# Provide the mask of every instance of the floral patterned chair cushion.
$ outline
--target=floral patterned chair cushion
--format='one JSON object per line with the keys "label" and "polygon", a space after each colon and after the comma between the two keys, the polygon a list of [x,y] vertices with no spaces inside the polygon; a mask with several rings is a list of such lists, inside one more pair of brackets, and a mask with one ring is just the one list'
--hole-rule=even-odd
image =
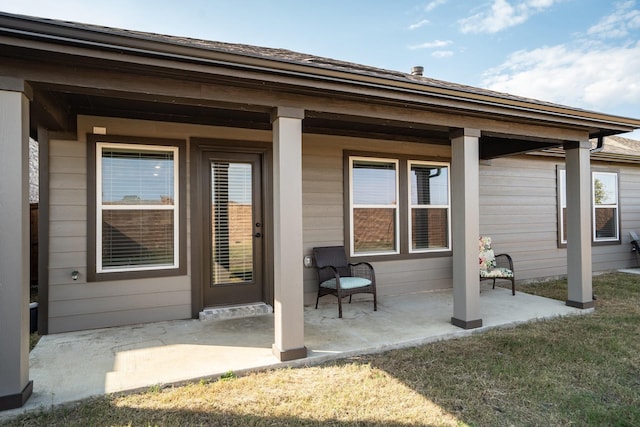
{"label": "floral patterned chair cushion", "polygon": [[480,270],[489,270],[496,267],[496,261],[494,252],[491,248],[491,237],[480,237],[479,242],[479,264]]}
{"label": "floral patterned chair cushion", "polygon": [[495,254],[491,246],[491,237],[484,236],[479,238],[479,272],[480,280],[488,279],[493,280],[493,288],[495,288],[495,283],[496,279],[503,279],[511,281],[512,287],[512,294],[515,295],[515,282],[513,264],[511,257],[507,254],[503,254],[495,255]]}
{"label": "floral patterned chair cushion", "polygon": [[480,278],[511,278],[514,276],[512,270],[502,267],[497,267],[490,270],[480,270]]}

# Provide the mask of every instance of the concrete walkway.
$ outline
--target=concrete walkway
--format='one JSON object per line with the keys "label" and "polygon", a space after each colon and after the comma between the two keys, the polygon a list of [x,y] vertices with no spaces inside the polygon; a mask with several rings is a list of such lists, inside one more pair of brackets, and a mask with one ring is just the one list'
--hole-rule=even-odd
{"label": "concrete walkway", "polygon": [[147,388],[154,385],[176,383],[219,376],[230,371],[240,373],[252,370],[288,366],[304,366],[358,354],[371,353],[465,336],[498,327],[508,327],[534,320],[589,313],[594,310],[580,310],[565,306],[562,302],[520,293],[513,297],[508,289],[489,289],[484,287],[480,295],[484,327],[474,330],[463,330],[451,325],[450,320],[453,310],[452,292],[447,291],[380,297],[377,312],[373,312],[371,301],[360,301],[344,305],[344,319],[337,319],[337,304],[324,304],[317,311],[312,307],[305,307],[305,343],[309,351],[308,358],[282,364],[270,353],[274,335],[272,315],[249,318],[217,321],[182,320],[59,334],[44,336],[30,355],[30,377],[34,382],[34,393],[23,408],[0,412],[0,420],[22,412],[74,401],[101,394]]}

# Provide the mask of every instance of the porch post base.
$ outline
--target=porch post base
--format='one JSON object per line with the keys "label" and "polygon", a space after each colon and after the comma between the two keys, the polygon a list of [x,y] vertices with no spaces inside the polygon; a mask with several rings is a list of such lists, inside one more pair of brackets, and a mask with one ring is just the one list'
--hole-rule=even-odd
{"label": "porch post base", "polygon": [[459,327],[463,329],[473,329],[482,327],[483,324],[482,319],[473,320],[469,321],[458,319],[454,317],[451,318],[451,323],[455,326]]}
{"label": "porch post base", "polygon": [[21,393],[14,394],[12,395],[0,396],[0,411],[18,408],[22,407],[26,402],[32,394],[33,390],[33,381],[29,381]]}
{"label": "porch post base", "polygon": [[272,353],[282,362],[299,359],[307,357],[307,350],[306,346],[299,348],[287,350],[283,351],[277,348],[275,344],[272,347]]}
{"label": "porch post base", "polygon": [[575,301],[567,300],[565,305],[572,307],[582,309],[588,309],[596,307],[594,301],[580,302]]}

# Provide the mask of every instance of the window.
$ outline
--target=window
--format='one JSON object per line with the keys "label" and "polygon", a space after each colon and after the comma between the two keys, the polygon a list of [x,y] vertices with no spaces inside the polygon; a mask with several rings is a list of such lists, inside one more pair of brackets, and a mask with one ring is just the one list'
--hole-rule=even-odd
{"label": "window", "polygon": [[[615,172],[606,172],[594,171],[592,174],[592,238],[594,242],[619,242],[618,174]],[[562,244],[567,244],[567,217],[566,210],[567,206],[566,187],[566,171],[560,168],[558,171],[559,195],[559,218],[560,240]]]}
{"label": "window", "polygon": [[593,231],[594,241],[619,241],[618,224],[618,186],[616,173],[600,172],[593,172],[592,176],[593,218]]}
{"label": "window", "polygon": [[349,230],[345,237],[350,242],[350,255],[355,256],[406,256],[410,254],[419,254],[450,251],[450,203],[449,164],[402,158],[368,157],[348,156],[349,197]]}
{"label": "window", "polygon": [[567,209],[566,186],[566,171],[563,169],[558,169],[558,176],[559,202],[560,206],[559,215],[560,215],[559,222],[559,230],[560,240],[561,244],[567,244]]}
{"label": "window", "polygon": [[449,249],[449,178],[447,165],[413,161],[409,161],[410,216],[409,223],[411,240],[410,252],[423,252],[435,249]]}
{"label": "window", "polygon": [[352,232],[351,253],[355,255],[370,254],[391,254],[398,253],[399,240],[398,227],[398,161],[386,159],[372,159],[352,157],[350,161],[351,181],[351,228]]}
{"label": "window", "polygon": [[179,145],[152,144],[152,140],[145,144],[110,141],[103,137],[92,145],[92,161],[90,169],[95,170],[95,183],[89,193],[90,200],[95,201],[90,213],[95,220],[90,223],[89,255],[91,259],[88,272],[89,280],[105,280],[119,278],[147,277],[171,274],[182,274],[187,268],[181,260],[184,256],[184,211],[183,207],[184,185],[180,181],[181,165],[184,161]]}

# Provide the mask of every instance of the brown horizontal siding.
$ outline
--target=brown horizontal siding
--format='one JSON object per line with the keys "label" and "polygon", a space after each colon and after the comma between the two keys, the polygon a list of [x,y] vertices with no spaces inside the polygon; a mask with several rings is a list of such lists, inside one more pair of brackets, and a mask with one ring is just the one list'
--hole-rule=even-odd
{"label": "brown horizontal siding", "polygon": [[59,219],[62,218],[68,221],[86,221],[87,211],[87,207],[84,205],[81,206],[77,205],[67,206],[69,205],[51,205],[50,208],[50,217]]}
{"label": "brown horizontal siding", "polygon": [[[348,206],[344,206],[343,150],[377,153],[402,154],[415,155],[420,157],[429,156],[448,159],[450,155],[449,147],[407,143],[392,143],[382,141],[312,135],[305,135],[303,147],[303,195],[304,253],[311,254],[313,246],[344,245],[344,213]],[[376,273],[379,294],[384,295],[440,289],[451,287],[451,258],[417,259],[394,261],[380,261],[373,263]],[[304,269],[305,304],[315,303],[317,285],[315,269]]]}
{"label": "brown horizontal siding", "polygon": [[[189,285],[185,280],[181,280],[177,284],[175,279],[167,278],[140,279],[133,282],[124,281],[104,282],[88,285],[80,282],[72,281],[69,275],[68,281],[63,277],[59,277],[61,284],[55,285],[56,291],[55,300],[59,301],[72,300],[81,300],[91,298],[112,298],[118,295],[126,295],[127,298],[137,298],[158,292],[163,293],[184,292],[189,290]],[[106,283],[109,286],[101,286]]]}
{"label": "brown horizontal siding", "polygon": [[[50,216],[51,219],[49,233],[51,237],[86,237],[87,232],[86,229],[86,225],[84,225],[75,220],[61,220],[56,217]],[[51,248],[52,252],[57,251],[57,248]]]}
{"label": "brown horizontal siding", "polygon": [[87,240],[85,236],[79,237],[69,237],[65,236],[63,237],[50,237],[50,246],[55,247],[60,252],[66,253],[71,252],[85,252],[86,250]]}
{"label": "brown horizontal siding", "polygon": [[[176,305],[185,305],[190,304],[190,290],[183,291],[168,291],[129,295],[125,298],[118,296],[113,296],[69,299],[65,300],[59,300],[51,299],[57,303],[50,306],[49,316],[54,317],[80,315],[88,315],[94,313],[118,312],[129,310],[143,310],[158,307],[168,307]],[[190,311],[184,313],[184,318],[190,317]]]}
{"label": "brown horizontal siding", "polygon": [[92,313],[85,315],[67,315],[63,317],[50,317],[49,322],[49,328],[51,333],[78,330],[80,325],[85,329],[92,329],[106,327],[129,325],[139,323],[157,322],[168,319],[183,319],[189,317],[190,309],[190,303],[185,305],[179,305],[151,307],[142,310],[137,308],[132,310],[122,310],[115,313],[113,312]]}
{"label": "brown horizontal siding", "polygon": [[566,251],[557,247],[557,210],[556,163],[543,159],[522,156],[512,158],[496,159],[492,161],[490,166],[480,166],[480,234],[491,236],[493,240],[493,248],[496,253],[508,253],[513,259],[517,280],[557,276],[566,274]]}
{"label": "brown horizontal siding", "polygon": [[[86,283],[87,271],[86,246],[87,238],[87,183],[85,134],[92,128],[85,123],[86,130],[79,130],[81,141],[51,141],[49,154],[51,178],[49,182],[50,212],[49,232],[50,236],[49,273],[49,332],[53,333],[66,331],[190,317],[191,311],[190,280],[188,276],[171,278],[93,283]],[[128,128],[120,124],[119,129],[115,125],[108,128],[115,133],[126,134],[140,130],[135,126]],[[74,269],[80,272],[77,282],[72,280],[71,273]],[[92,120],[84,118],[78,122],[88,122]]]}
{"label": "brown horizontal siding", "polygon": [[[557,198],[556,165],[564,165],[564,159],[543,159],[531,156],[520,156],[512,158],[494,159],[490,166],[481,166],[480,190],[481,198],[480,214],[481,234],[492,236],[496,253],[505,252],[513,256],[517,279],[531,279],[566,275],[566,249],[557,247]],[[592,246],[592,268],[594,272],[634,266],[635,260],[628,244],[628,232],[633,229],[640,232],[640,169],[629,165],[595,162],[592,167],[619,172],[621,229],[622,245],[616,244],[601,246]]]}

